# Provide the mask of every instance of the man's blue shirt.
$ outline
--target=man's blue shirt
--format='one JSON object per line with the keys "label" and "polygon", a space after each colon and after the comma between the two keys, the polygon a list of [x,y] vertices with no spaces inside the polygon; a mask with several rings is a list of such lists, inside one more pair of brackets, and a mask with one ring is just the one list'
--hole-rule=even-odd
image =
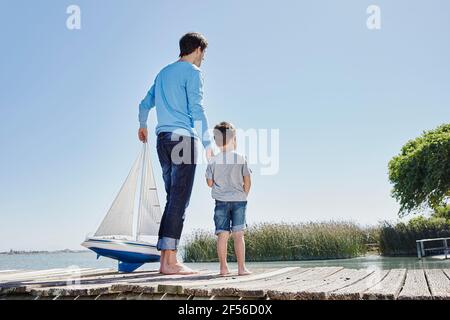
{"label": "man's blue shirt", "polygon": [[163,132],[174,132],[178,134],[191,136],[200,138],[204,147],[208,147],[211,143],[208,131],[208,123],[203,104],[203,78],[200,69],[193,64],[185,61],[178,61],[169,65],[162,69],[155,79],[154,83],[139,106],[139,120],[141,128],[146,128],[149,111],[156,106],[156,110],[158,123],[156,127],[156,134]]}

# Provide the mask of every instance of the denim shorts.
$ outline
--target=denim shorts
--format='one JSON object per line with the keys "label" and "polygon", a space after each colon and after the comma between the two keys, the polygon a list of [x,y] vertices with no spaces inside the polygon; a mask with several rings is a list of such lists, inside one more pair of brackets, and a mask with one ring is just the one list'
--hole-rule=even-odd
{"label": "denim shorts", "polygon": [[235,232],[244,230],[247,226],[246,221],[246,209],[247,201],[222,201],[216,200],[214,219],[215,225],[215,233],[216,235],[222,232]]}

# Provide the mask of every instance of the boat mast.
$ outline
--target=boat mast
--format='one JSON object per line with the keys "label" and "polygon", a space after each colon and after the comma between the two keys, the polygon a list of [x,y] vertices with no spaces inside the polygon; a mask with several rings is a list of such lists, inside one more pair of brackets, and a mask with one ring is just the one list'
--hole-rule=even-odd
{"label": "boat mast", "polygon": [[136,236],[136,240],[137,242],[139,237],[140,221],[141,217],[143,208],[143,203],[145,195],[145,181],[147,166],[146,167],[147,158],[146,160],[147,154],[147,142],[144,142],[143,145],[142,167],[141,175],[142,174],[141,178],[140,195],[138,213],[137,219]]}

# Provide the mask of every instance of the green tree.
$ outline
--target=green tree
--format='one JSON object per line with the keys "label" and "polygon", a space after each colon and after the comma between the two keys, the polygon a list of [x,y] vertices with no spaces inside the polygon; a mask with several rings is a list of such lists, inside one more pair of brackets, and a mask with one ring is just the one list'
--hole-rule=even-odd
{"label": "green tree", "polygon": [[411,213],[422,211],[427,208],[431,208],[436,211],[440,207],[446,207],[450,197],[450,124],[443,124],[435,129],[428,131],[424,131],[421,136],[413,140],[408,141],[402,148],[400,154],[391,159],[389,163],[389,179],[393,186],[392,195],[400,204],[399,216],[401,217]]}
{"label": "green tree", "polygon": [[434,213],[430,216],[437,218],[443,218],[449,221],[450,221],[450,204],[446,206],[440,206],[436,208],[435,207]]}

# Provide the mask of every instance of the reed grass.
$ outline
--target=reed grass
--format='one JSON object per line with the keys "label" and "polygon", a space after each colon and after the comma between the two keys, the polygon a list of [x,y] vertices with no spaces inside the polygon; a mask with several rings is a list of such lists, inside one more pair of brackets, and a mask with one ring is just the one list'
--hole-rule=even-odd
{"label": "reed grass", "polygon": [[[351,222],[331,222],[315,222],[299,224],[279,223],[263,223],[250,226],[245,232],[246,256],[246,261],[280,261],[351,258],[363,255],[367,252],[367,242],[371,234],[366,230]],[[202,230],[196,230],[187,239],[183,249],[183,257],[185,262],[217,262],[216,243],[216,238],[213,233]],[[229,261],[235,261],[233,241],[229,239],[228,254]]]}

